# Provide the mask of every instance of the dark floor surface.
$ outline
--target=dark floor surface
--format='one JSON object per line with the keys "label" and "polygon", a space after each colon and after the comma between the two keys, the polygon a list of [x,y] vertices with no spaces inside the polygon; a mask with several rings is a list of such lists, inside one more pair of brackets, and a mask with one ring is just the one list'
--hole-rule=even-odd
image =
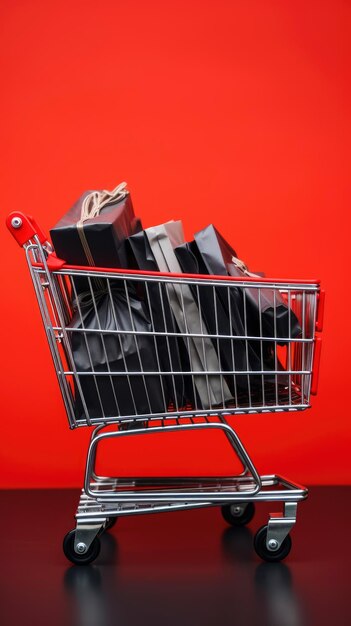
{"label": "dark floor surface", "polygon": [[2,548],[0,622],[3,626],[15,626],[25,624],[29,626],[133,626],[137,624],[157,626],[209,625],[264,626],[351,626],[351,552],[350,547],[351,487],[312,487],[308,501],[300,503],[297,524],[292,533],[293,547],[289,556],[283,564],[261,563],[252,548],[253,533],[268,520],[268,511],[280,510],[280,504],[258,503],[256,516],[247,528],[236,529],[227,526],[217,508],[121,518],[112,531],[102,536],[102,551],[94,565],[82,567],[69,565],[64,556],[61,547],[63,535],[74,526],[73,515],[79,495],[78,490],[55,490],[1,491],[1,530]]}

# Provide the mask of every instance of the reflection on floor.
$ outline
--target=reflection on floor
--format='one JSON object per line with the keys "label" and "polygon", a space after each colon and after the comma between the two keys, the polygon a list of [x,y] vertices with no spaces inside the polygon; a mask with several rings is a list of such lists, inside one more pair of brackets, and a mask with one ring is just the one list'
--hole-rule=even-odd
{"label": "reflection on floor", "polygon": [[155,625],[202,625],[317,626],[345,626],[351,624],[349,566],[351,554],[349,536],[351,514],[350,487],[312,487],[309,500],[300,504],[297,524],[292,534],[293,548],[287,560],[279,565],[260,562],[252,547],[253,532],[267,521],[269,511],[279,510],[279,505],[258,504],[255,518],[247,528],[236,529],[227,526],[217,508],[127,518],[121,519],[110,533],[102,536],[102,552],[94,565],[85,567],[72,566],[66,561],[61,549],[61,542],[65,532],[74,526],[72,516],[78,497],[78,491],[1,491],[2,512],[1,521],[2,550],[1,585],[1,626],[26,624],[56,626],[132,626],[136,624]]}

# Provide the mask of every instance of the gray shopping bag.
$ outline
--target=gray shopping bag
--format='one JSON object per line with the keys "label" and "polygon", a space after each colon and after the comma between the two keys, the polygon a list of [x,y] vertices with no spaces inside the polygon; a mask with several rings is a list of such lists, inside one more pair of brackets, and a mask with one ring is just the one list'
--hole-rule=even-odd
{"label": "gray shopping bag", "polygon": [[[184,334],[184,339],[188,352],[192,371],[205,373],[193,375],[193,382],[201,404],[204,409],[223,404],[233,399],[223,375],[209,373],[212,371],[217,373],[220,369],[219,360],[212,341],[209,337],[189,337],[189,334],[201,334],[206,335],[209,331],[188,285],[184,283],[168,283],[167,292],[171,308],[180,331]],[[146,229],[145,232],[159,270],[164,272],[181,273],[182,271],[174,251],[174,248],[184,243],[184,236],[181,221],[172,221],[164,224]]]}
{"label": "gray shopping bag", "polygon": [[[171,373],[162,376],[168,406],[173,404],[176,409],[183,407],[189,402],[193,403],[195,399],[187,378],[182,375],[182,367],[187,370],[191,369],[189,363],[185,366],[186,352],[182,339],[175,335],[178,331],[172,311],[167,296],[166,285],[161,282],[149,280],[143,285],[138,283],[138,288],[143,294],[143,300],[149,308],[151,322],[154,330],[157,334],[154,338],[155,348],[159,361],[161,371]],[[142,231],[127,238],[128,256],[128,267],[135,269],[158,272],[158,267],[153,254],[145,232]]]}

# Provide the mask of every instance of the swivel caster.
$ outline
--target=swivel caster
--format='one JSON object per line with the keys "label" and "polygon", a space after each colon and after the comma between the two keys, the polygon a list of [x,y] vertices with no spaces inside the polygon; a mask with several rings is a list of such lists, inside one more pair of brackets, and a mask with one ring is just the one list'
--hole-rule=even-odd
{"label": "swivel caster", "polygon": [[75,542],[76,528],[67,533],[63,542],[63,551],[68,560],[77,565],[87,565],[94,561],[98,556],[100,552],[100,541],[97,535],[87,549],[86,545],[82,542],[78,543],[76,552],[75,547]]}
{"label": "swivel caster", "polygon": [[292,541],[290,535],[287,535],[280,545],[276,539],[271,539],[269,543],[271,545],[267,547],[267,539],[268,527],[267,525],[260,528],[256,534],[254,540],[254,547],[258,556],[264,560],[270,562],[277,562],[286,558],[290,552],[292,545]]}

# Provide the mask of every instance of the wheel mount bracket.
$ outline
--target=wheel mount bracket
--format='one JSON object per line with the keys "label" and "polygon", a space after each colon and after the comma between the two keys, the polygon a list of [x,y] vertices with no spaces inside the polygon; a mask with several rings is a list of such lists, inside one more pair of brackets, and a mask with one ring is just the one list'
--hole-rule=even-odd
{"label": "wheel mount bracket", "polygon": [[284,540],[288,535],[296,522],[297,506],[297,502],[284,502],[284,511],[283,515],[279,513],[271,513],[269,518],[266,544],[267,550],[274,552],[279,549]]}

